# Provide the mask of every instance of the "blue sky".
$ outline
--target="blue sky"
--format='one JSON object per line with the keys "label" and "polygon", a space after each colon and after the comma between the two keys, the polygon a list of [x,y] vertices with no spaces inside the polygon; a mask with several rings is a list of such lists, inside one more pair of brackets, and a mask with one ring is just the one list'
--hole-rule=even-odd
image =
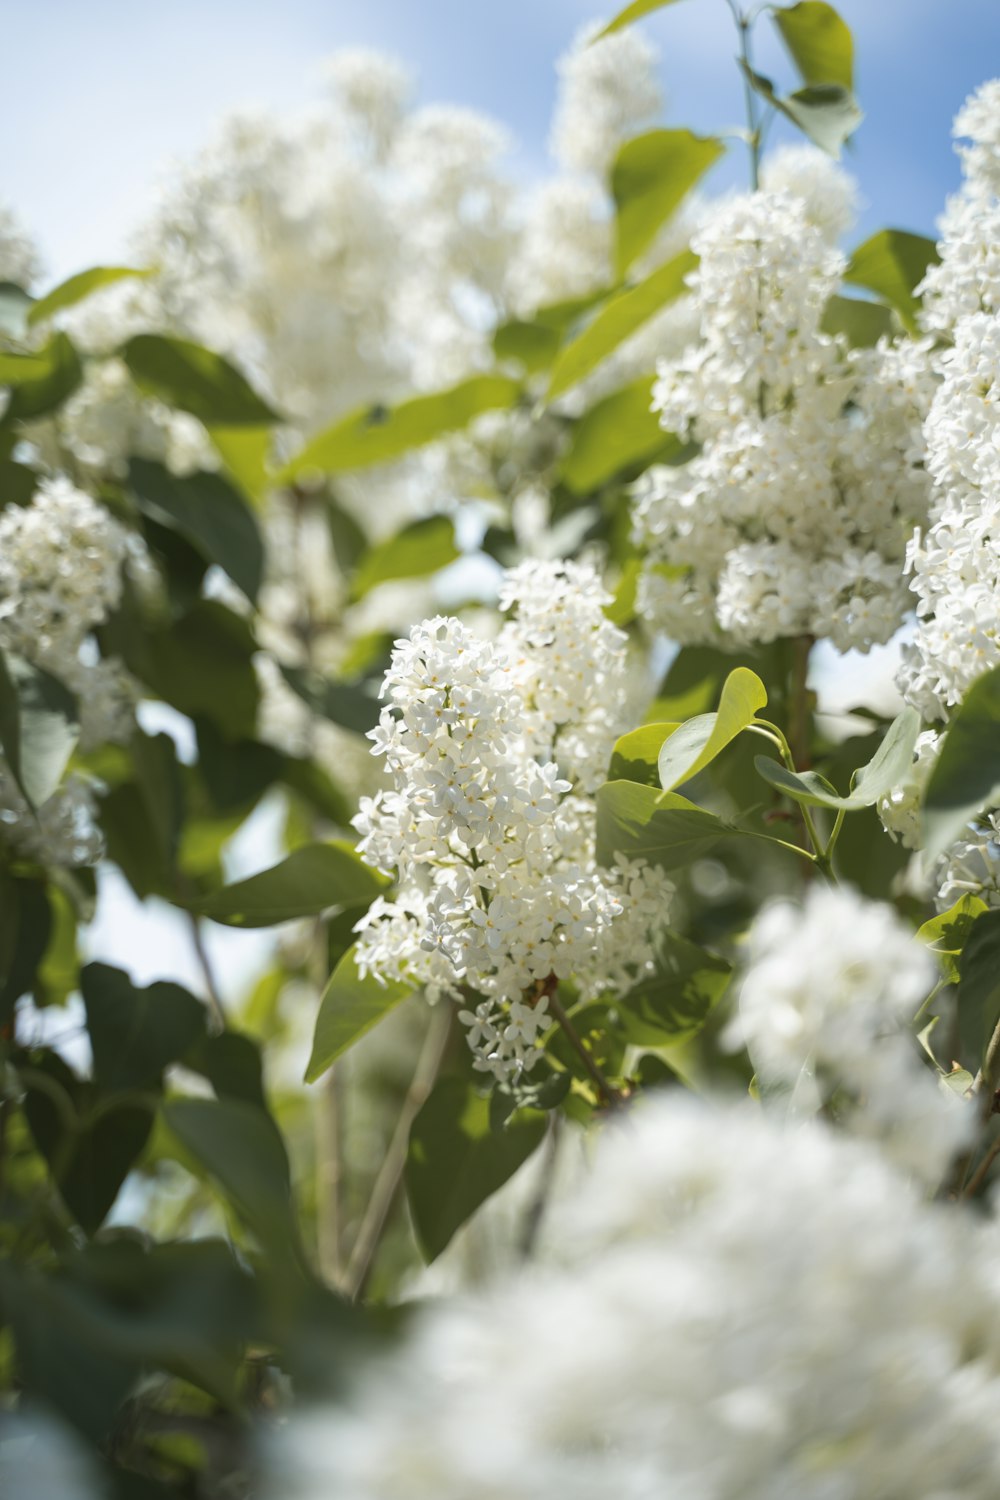
{"label": "blue sky", "polygon": [[[0,123],[6,146],[0,189],[39,236],[53,278],[123,254],[129,227],[138,219],[170,159],[196,148],[220,114],[244,106],[290,108],[314,95],[319,62],[338,46],[364,44],[390,50],[413,67],[420,98],[473,105],[504,120],[519,143],[514,165],[526,175],[542,173],[556,59],[579,25],[603,9],[591,0],[272,0],[175,0],[167,7],[128,0],[35,0],[32,5],[9,6],[4,20],[5,74]],[[868,204],[861,233],[888,223],[927,231],[958,176],[949,138],[950,120],[970,89],[1000,71],[1000,0],[843,0],[839,9],[856,34],[858,92],[868,115],[850,159]],[[741,122],[743,105],[734,64],[731,22],[723,0],[684,0],[643,24],[662,48],[669,121],[707,132]],[[766,16],[759,22],[761,67],[788,72]],[[743,174],[740,160],[717,169],[716,182]]]}

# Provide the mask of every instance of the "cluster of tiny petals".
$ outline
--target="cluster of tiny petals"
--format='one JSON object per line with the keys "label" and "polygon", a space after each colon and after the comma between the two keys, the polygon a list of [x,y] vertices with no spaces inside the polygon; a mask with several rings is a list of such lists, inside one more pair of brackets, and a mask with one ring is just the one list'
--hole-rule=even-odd
{"label": "cluster of tiny petals", "polygon": [[936,1182],[963,1141],[970,1124],[965,1111],[941,1088],[921,1057],[915,1037],[907,1029],[938,977],[933,958],[889,906],[868,901],[848,888],[812,888],[803,905],[781,900],[763,908],[751,927],[738,1013],[728,1032],[729,1046],[746,1046],[763,1087],[791,1091],[796,1110],[815,1109],[834,1100],[840,1121],[851,1131],[875,1139],[897,1166]]}
{"label": "cluster of tiny petals", "polygon": [[[115,658],[100,658],[92,647],[92,634],[118,604],[122,587],[122,570],[131,552],[128,534],[106,509],[63,478],[44,481],[29,505],[8,505],[0,515],[0,647],[58,677],[77,698],[82,749],[129,738],[134,722],[134,686],[123,666]],[[92,800],[84,783],[76,778],[57,791],[35,818],[29,811],[10,773],[0,762],[0,820],[6,836],[24,852],[52,864],[91,863],[101,847],[92,820]]]}
{"label": "cluster of tiny petals", "polygon": [[665,428],[700,444],[700,451],[684,467],[653,467],[637,484],[633,512],[634,535],[648,558],[637,590],[640,612],[683,644],[726,636],[746,643],[805,633],[830,639],[839,649],[867,648],[890,639],[909,601],[903,571],[906,538],[928,512],[921,423],[934,392],[928,342],[882,340],[875,349],[852,350],[822,330],[823,313],[846,264],[804,199],[784,190],[759,192],[726,202],[706,218],[691,240],[701,260],[689,280],[701,321],[701,340],[678,358],[660,361],[652,401]]}
{"label": "cluster of tiny petals", "polygon": [[290,1500],[524,1500],[680,1497],[686,1500],[837,1500],[863,1496],[894,1500],[992,1500],[1000,1486],[1000,1298],[995,1271],[996,1225],[928,1201],[867,1146],[814,1121],[794,1129],[752,1106],[696,1101],[670,1090],[605,1129],[585,1178],[553,1206],[541,1259],[457,1300],[424,1303],[398,1356],[369,1368],[341,1406],[299,1416],[273,1455],[272,1496]]}
{"label": "cluster of tiny petals", "polygon": [[594,806],[587,794],[597,765],[623,726],[614,717],[624,665],[624,638],[603,616],[604,593],[593,571],[579,564],[527,563],[506,577],[502,600],[518,613],[494,643],[480,638],[458,619],[435,616],[396,643],[383,689],[385,706],[371,738],[389,773],[390,788],[363,800],[356,821],[363,859],[399,879],[396,897],[376,903],[359,925],[358,963],[383,980],[407,975],[436,995],[479,997],[462,1011],[477,1066],[503,1080],[530,1068],[537,1059],[539,1034],[547,1027],[547,992],[555,981],[573,978],[587,993],[626,987],[654,961],[650,932],[664,920],[667,886],[660,872],[624,860],[614,871],[599,871],[594,860]]}
{"label": "cluster of tiny petals", "polygon": [[638,28],[626,28],[595,40],[595,26],[585,27],[571,51],[558,61],[559,91],[550,144],[554,155],[565,170],[604,176],[622,143],[650,125],[662,109],[663,97],[656,72],[657,53]]}

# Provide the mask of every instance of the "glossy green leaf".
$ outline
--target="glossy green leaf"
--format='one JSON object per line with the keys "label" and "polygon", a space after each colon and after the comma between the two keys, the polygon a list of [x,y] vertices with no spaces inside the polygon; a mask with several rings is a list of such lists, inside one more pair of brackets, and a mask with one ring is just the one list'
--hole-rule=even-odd
{"label": "glossy green leaf", "polygon": [[455,540],[454,525],[450,517],[432,516],[411,524],[395,535],[369,549],[361,561],[352,581],[352,598],[358,599],[378,584],[402,578],[425,577],[454,561],[461,554]]}
{"label": "glossy green leaf", "polygon": [[91,963],[82,968],[81,985],[94,1061],[94,1078],[103,1089],[112,1090],[159,1088],[165,1067],[179,1060],[206,1030],[207,1014],[204,1005],[180,985],[160,981],[144,988],[135,986],[124,971],[102,963]]}
{"label": "glossy green leaf", "polygon": [[539,1146],[547,1126],[544,1112],[522,1110],[510,1118],[502,1131],[491,1131],[489,1102],[460,1077],[445,1077],[436,1084],[412,1124],[405,1173],[406,1190],[417,1240],[426,1261],[433,1261],[445,1248],[456,1232],[491,1195],[504,1185]]}
{"label": "glossy green leaf", "polygon": [[366,406],[314,437],[280,474],[278,483],[288,483],[301,477],[335,473],[387,462],[466,426],[476,416],[486,411],[513,407],[522,396],[521,382],[499,375],[475,375],[446,390],[406,401],[394,406]]}
{"label": "glossy green leaf", "polygon": [[343,1053],[413,992],[413,985],[392,981],[382,984],[370,974],[361,977],[355,961],[355,949],[353,945],[342,957],[330,979],[321,999],[310,1060],[305,1075],[306,1083],[315,1082]]}
{"label": "glossy green leaf", "polygon": [[928,859],[933,859],[961,836],[969,820],[984,809],[1000,804],[1000,667],[996,667],[976,680],[951,718],[938,758],[926,786],[923,810],[924,843]]}
{"label": "glossy green leaf", "polygon": [[713,137],[701,137],[686,129],[657,129],[634,138],[621,147],[611,168],[611,189],[616,207],[615,251],[617,274],[622,277],[631,265],[652,243],[660,229],[691,189],[724,152],[724,143]]}
{"label": "glossy green leaf", "polygon": [[991,1037],[1000,1020],[1000,910],[988,910],[976,917],[966,939],[959,961],[959,980],[957,998],[959,1036],[962,1052],[961,1060],[974,1072],[982,1065]]}
{"label": "glossy green leaf", "polygon": [[280,421],[279,416],[254,390],[242,374],[223,357],[188,340],[160,334],[139,334],[128,340],[119,352],[138,387],[144,392],[193,415],[209,427],[258,427]]}
{"label": "glossy green leaf", "polygon": [[160,464],[149,460],[132,458],[129,462],[129,485],[141,511],[163,524],[178,529],[207,561],[220,566],[252,602],[256,602],[264,571],[264,548],[256,520],[241,495],[218,473],[197,472],[181,477]]}
{"label": "glossy green leaf", "polygon": [[560,465],[559,478],[576,495],[592,492],[620,475],[629,473],[653,462],[682,462],[693,450],[672,434],[664,432],[651,408],[652,375],[632,382],[597,402],[586,411],[574,428],[569,448]]}
{"label": "glossy green leaf", "polygon": [[946,911],[930,919],[919,928],[916,935],[941,961],[946,978],[952,983],[957,983],[960,977],[959,957],[977,918],[988,909],[986,903],[973,893],[966,893]]}
{"label": "glossy green leaf", "polygon": [[697,257],[689,250],[685,250],[657,269],[637,285],[623,290],[605,303],[577,337],[564,347],[554,363],[546,398],[551,401],[586,377],[651,317],[684,293],[688,276],[697,264]]}
{"label": "glossy green leaf", "polygon": [[676,0],[634,0],[626,6],[608,23],[597,34],[593,40],[597,42],[602,38],[628,26],[654,12],[676,2]]}
{"label": "glossy green leaf", "polygon": [[615,1002],[628,1040],[634,1044],[655,1046],[674,1045],[696,1035],[727,988],[731,974],[731,964],[672,933],[666,933],[660,942],[655,973],[645,977],[620,1000]]}
{"label": "glossy green leaf", "polygon": [[806,85],[837,84],[849,91],[853,89],[853,41],[849,28],[834,8],[822,0],[800,0],[797,4],[784,8],[776,8],[771,11],[772,18]]}
{"label": "glossy green leaf", "polygon": [[562,337],[559,330],[540,322],[514,319],[501,324],[494,334],[492,342],[494,353],[499,361],[513,361],[520,364],[528,374],[537,373],[550,367],[558,352]]}
{"label": "glossy green leaf", "polygon": [[[5,424],[15,420],[33,420],[47,415],[62,405],[79,386],[83,375],[82,364],[74,345],[65,333],[56,332],[42,349],[31,355],[19,356],[11,354],[0,355],[0,384],[12,384],[11,394],[2,419]],[[26,369],[13,363],[18,360],[28,361],[30,368],[15,381],[15,368]]]}
{"label": "glossy green leaf", "polygon": [[822,323],[823,332],[833,336],[844,335],[852,348],[870,348],[875,346],[880,338],[891,336],[893,329],[893,318],[891,310],[882,303],[838,296],[833,296],[829,300],[824,311]]}
{"label": "glossy green leaf", "polygon": [[854,251],[844,274],[845,281],[867,288],[896,310],[908,330],[915,333],[920,304],[915,292],[930,266],[939,262],[940,258],[934,240],[899,229],[885,229],[875,234]]}
{"label": "glossy green leaf", "polygon": [[920,729],[920,719],[915,710],[907,708],[894,720],[871,761],[855,773],[851,792],[842,798],[817,772],[792,773],[773,759],[763,756],[754,758],[759,773],[768,784],[797,802],[834,809],[855,810],[874,805],[881,797],[907,780],[913,763],[913,752]]}
{"label": "glossy green leaf", "polygon": [[334,906],[364,906],[387,889],[389,882],[364,863],[349,844],[341,842],[303,844],[276,865],[255,875],[227,886],[196,903],[194,909],[201,915],[228,926],[250,928],[266,927],[303,917],[316,915]]}
{"label": "glossy green leaf", "polygon": [[856,130],[864,118],[863,112],[851,92],[840,84],[826,83],[809,85],[786,96],[779,96],[769,79],[749,68],[741,60],[740,67],[752,88],[794,123],[811,141],[834,157],[839,157],[843,144]]}
{"label": "glossy green leaf", "polygon": [[723,838],[741,832],[718,817],[675,793],[661,791],[629,781],[611,781],[602,786],[597,793],[596,848],[598,862],[609,867],[619,852],[631,859],[641,857],[666,869],[679,868],[708,853]]}
{"label": "glossy green leaf", "polygon": [[162,1105],[163,1119],[184,1150],[219,1186],[235,1209],[264,1245],[283,1254],[298,1247],[298,1233],[293,1212],[290,1171],[287,1154],[280,1134],[270,1117],[254,1104],[230,1097],[221,1099],[175,1098]]}
{"label": "glossy green leaf", "polygon": [[724,683],[718,709],[715,713],[702,715],[683,724],[664,743],[659,756],[659,773],[663,791],[670,791],[696,775],[716,758],[726,746],[754,720],[757,712],[767,705],[767,692],[759,677],[747,668],[739,667],[731,672]]}
{"label": "glossy green leaf", "polygon": [[93,268],[73,275],[58,285],[34,303],[27,315],[27,323],[32,326],[50,318],[55,314],[75,305],[99,290],[124,279],[145,278],[153,274],[150,270],[116,266]]}
{"label": "glossy green leaf", "polygon": [[646,724],[620,737],[615,743],[611,758],[608,776],[609,781],[623,780],[660,789],[658,758],[665,741],[682,726],[676,722]]}

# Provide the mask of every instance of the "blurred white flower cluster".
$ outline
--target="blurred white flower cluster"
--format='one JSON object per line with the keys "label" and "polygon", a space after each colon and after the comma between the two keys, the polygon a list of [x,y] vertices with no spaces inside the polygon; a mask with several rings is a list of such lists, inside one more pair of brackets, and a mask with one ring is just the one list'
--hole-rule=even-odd
{"label": "blurred white flower cluster", "polygon": [[795,1113],[811,1113],[825,1106],[850,1132],[876,1140],[897,1166],[936,1185],[968,1134],[969,1112],[941,1086],[922,1055],[910,1025],[937,980],[937,963],[890,906],[869,902],[849,888],[811,888],[803,904],[782,900],[764,908],[754,921],[748,940],[748,970],[741,989],[739,1011],[729,1028],[729,1045],[748,1048],[762,1091],[789,1095]]}
{"label": "blurred white flower cluster", "polygon": [[294,1419],[274,1454],[272,1495],[288,1500],[524,1500],[683,1497],[687,1500],[841,1500],[861,1496],[895,1500],[993,1500],[1000,1483],[1000,1283],[996,1277],[997,1226],[924,1199],[866,1144],[845,1139],[817,1121],[791,1129],[749,1105],[714,1105],[676,1096],[647,1101],[607,1128],[585,1180],[551,1217],[546,1259],[460,1301],[427,1305],[418,1313],[402,1357],[370,1368],[341,1406]]}
{"label": "blurred white flower cluster", "polygon": [[549,985],[571,977],[584,994],[626,990],[655,959],[651,935],[666,922],[669,888],[660,870],[622,860],[613,872],[597,869],[594,856],[594,806],[589,797],[620,729],[625,699],[625,637],[602,613],[608,599],[592,569],[583,564],[533,562],[508,573],[502,590],[503,606],[515,614],[494,643],[480,639],[458,620],[438,617],[415,627],[407,640],[397,642],[382,692],[388,701],[372,738],[392,777],[392,788],[364,801],[356,821],[363,859],[400,880],[393,900],[378,899],[359,926],[358,965],[382,979],[406,977],[453,998],[476,997],[462,1014],[478,1067],[505,1081],[536,1062],[538,1037],[546,1028]]}
{"label": "blurred white flower cluster", "polygon": [[[134,724],[134,691],[129,674],[117,659],[97,655],[92,632],[107,619],[122,598],[122,571],[134,546],[124,528],[99,504],[64,478],[43,481],[29,506],[8,505],[0,514],[0,647],[57,678],[76,698],[82,750],[127,739]],[[72,774],[34,815],[29,808],[5,762],[0,761],[0,818],[11,841],[25,853],[49,864],[89,864],[100,852],[100,837],[92,819],[93,804],[88,782]]]}
{"label": "blurred white flower cluster", "polygon": [[851,212],[852,190],[829,164],[816,172],[810,198],[796,196],[808,171],[800,153],[772,173],[781,187],[724,201],[706,216],[690,242],[701,261],[689,279],[700,318],[701,339],[678,357],[659,361],[653,402],[664,428],[698,444],[701,450],[685,465],[653,467],[636,486],[633,534],[647,555],[639,589],[639,609],[652,624],[687,644],[728,638],[750,643],[803,634],[828,638],[841,651],[887,641],[902,621],[908,598],[902,567],[906,539],[928,510],[920,427],[934,388],[928,343],[881,340],[875,349],[848,350],[844,341],[822,331],[823,312],[846,265],[828,237]]}

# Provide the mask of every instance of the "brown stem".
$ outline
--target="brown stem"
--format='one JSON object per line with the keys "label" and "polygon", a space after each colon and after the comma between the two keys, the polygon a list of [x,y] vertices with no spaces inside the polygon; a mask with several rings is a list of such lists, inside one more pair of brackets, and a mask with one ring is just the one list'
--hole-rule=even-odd
{"label": "brown stem", "polygon": [[808,698],[808,674],[810,655],[815,640],[811,635],[802,635],[791,640],[792,654],[788,715],[788,740],[796,770],[801,771],[809,769],[811,762],[811,717]]}
{"label": "brown stem", "polygon": [[353,1246],[344,1280],[344,1289],[349,1298],[356,1299],[362,1295],[371,1272],[388,1218],[401,1182],[406,1160],[410,1131],[414,1118],[425,1101],[437,1077],[451,1033],[453,1008],[442,1001],[433,1009],[416,1068]]}
{"label": "brown stem", "polygon": [[547,983],[545,991],[548,995],[548,1011],[559,1024],[569,1043],[578,1056],[590,1078],[594,1083],[603,1102],[609,1107],[614,1107],[623,1103],[623,1095],[611,1085],[591,1054],[584,1045],[557,996],[554,983],[549,987],[552,977]]}
{"label": "brown stem", "polygon": [[975,1197],[983,1185],[995,1160],[1000,1153],[1000,1135],[998,1135],[989,1147],[975,1172],[962,1191],[962,1197],[967,1198]]}

